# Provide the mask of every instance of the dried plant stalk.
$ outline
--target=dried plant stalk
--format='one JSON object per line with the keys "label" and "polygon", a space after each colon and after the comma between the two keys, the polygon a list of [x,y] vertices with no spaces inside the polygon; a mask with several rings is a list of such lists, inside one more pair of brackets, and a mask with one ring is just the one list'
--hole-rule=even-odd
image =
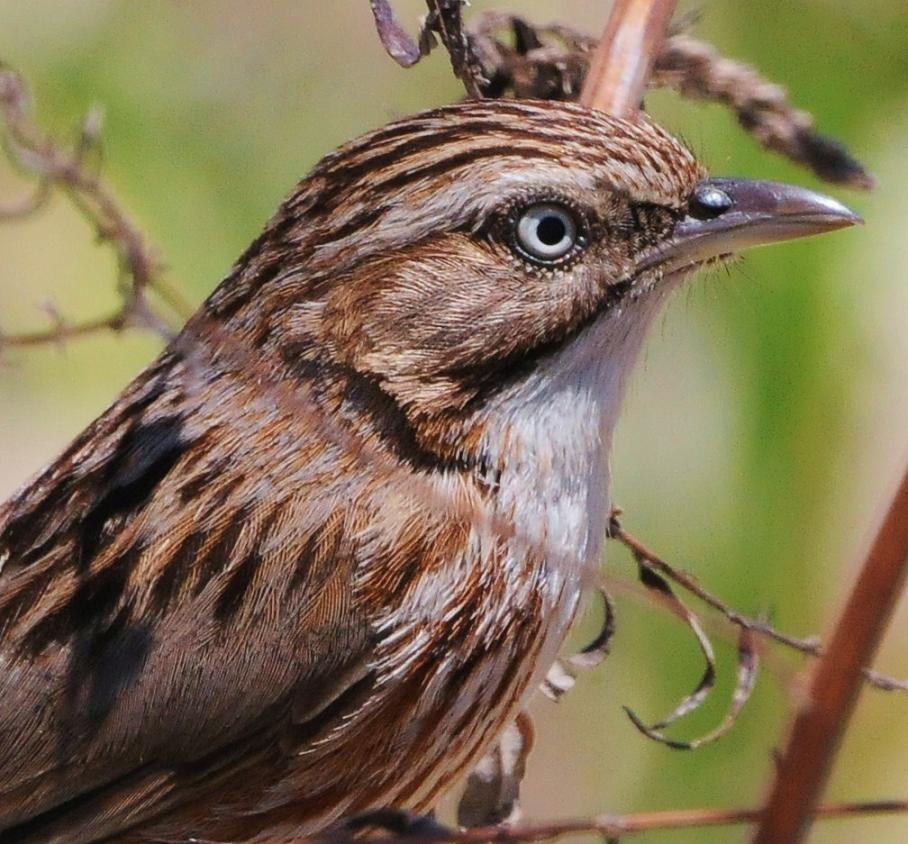
{"label": "dried plant stalk", "polygon": [[615,0],[606,28],[590,63],[589,70],[579,98],[581,104],[621,117],[631,117],[639,112],[643,95],[647,87],[653,60],[660,50],[676,5],[676,0]]}
{"label": "dried plant stalk", "polygon": [[[681,33],[665,39],[654,60],[649,88],[670,87],[685,98],[716,103],[733,110],[743,130],[766,148],[812,170],[820,179],[857,189],[870,189],[875,180],[841,143],[817,133],[812,116],[791,104],[784,89],[766,79],[753,67],[724,57],[711,46]],[[484,94],[493,97],[510,96],[549,99],[577,100],[598,42],[590,36],[564,24],[537,26],[516,15],[492,12],[479,16],[473,25],[472,45],[488,81]]]}
{"label": "dried plant stalk", "polygon": [[873,659],[908,578],[908,476],[906,472],[833,633],[828,651],[816,670],[809,692],[794,721],[786,750],[782,757],[761,825],[754,839],[755,844],[797,844],[805,836],[860,690],[862,667]]}
{"label": "dried plant stalk", "polygon": [[733,111],[742,127],[763,146],[809,168],[821,179],[853,188],[868,190],[874,186],[874,179],[840,143],[817,133],[811,115],[790,105],[784,88],[766,80],[753,67],[724,57],[709,45],[684,35],[677,35],[667,41],[656,62],[651,82],[652,86],[672,88],[684,97],[720,103]]}
{"label": "dried plant stalk", "polygon": [[714,688],[716,676],[715,659],[712,645],[698,618],[674,593],[666,579],[642,557],[635,555],[640,571],[640,580],[670,612],[683,621],[695,636],[706,663],[705,670],[697,687],[679,703],[669,715],[652,725],[646,725],[634,711],[625,705],[624,710],[635,727],[648,738],[677,750],[692,750],[718,740],[732,728],[754,689],[760,662],[751,631],[744,628],[739,631],[737,680],[728,711],[720,724],[708,733],[695,739],[683,741],[665,735],[665,728],[699,708],[707,699]]}
{"label": "dried plant stalk", "polygon": [[388,54],[403,67],[411,67],[431,51],[437,34],[448,53],[454,73],[462,82],[469,96],[482,99],[487,81],[484,76],[482,66],[475,54],[472,36],[464,25],[463,10],[464,0],[427,0],[428,13],[415,40],[410,37],[397,19],[388,0],[369,0],[379,37]]}
{"label": "dried plant stalk", "polygon": [[143,234],[132,222],[107,186],[90,168],[87,157],[100,143],[100,115],[91,111],[83,124],[79,139],[74,149],[65,149],[53,139],[40,133],[30,118],[28,93],[22,78],[14,71],[0,62],[0,118],[5,129],[4,141],[8,156],[24,173],[38,180],[34,193],[18,205],[0,209],[0,219],[20,217],[38,211],[49,198],[53,187],[60,187],[96,230],[98,239],[113,246],[117,253],[123,275],[121,280],[122,302],[111,314],[80,323],[69,323],[51,307],[45,309],[53,321],[50,329],[16,335],[0,335],[0,348],[55,343],[108,330],[119,331],[128,326],[141,326],[167,337],[172,335],[167,323],[148,303],[146,293],[153,289],[163,301],[185,316],[189,313],[181,298],[160,278],[159,265]]}
{"label": "dried plant stalk", "polygon": [[[778,630],[763,619],[751,618],[733,609],[720,599],[702,587],[694,576],[671,565],[624,528],[619,519],[621,512],[620,508],[614,508],[610,519],[609,538],[619,542],[630,550],[635,560],[684,589],[724,616],[733,625],[756,636],[768,639],[803,654],[815,657],[822,657],[826,651],[818,636],[796,637]],[[864,681],[870,686],[885,691],[908,691],[908,681],[893,678],[864,667],[861,672]]]}

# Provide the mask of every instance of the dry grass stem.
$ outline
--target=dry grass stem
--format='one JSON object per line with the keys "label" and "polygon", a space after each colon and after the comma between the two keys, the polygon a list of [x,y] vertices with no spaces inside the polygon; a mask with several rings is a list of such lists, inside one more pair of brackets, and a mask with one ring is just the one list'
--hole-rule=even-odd
{"label": "dry grass stem", "polygon": [[[821,179],[852,188],[867,189],[873,186],[873,178],[840,142],[817,133],[812,116],[792,106],[784,89],[768,80],[752,67],[724,57],[711,46],[684,34],[674,34],[665,39],[654,60],[648,88],[669,87],[685,98],[718,104],[732,110],[743,130],[767,149],[813,171]],[[472,25],[472,44],[488,81],[484,95],[567,100],[577,100],[598,41],[566,24],[535,25],[518,16],[499,12],[480,14]]]}
{"label": "dry grass stem", "polygon": [[784,88],[767,80],[753,68],[743,63],[723,57],[712,46],[684,35],[678,35],[666,41],[656,62],[651,85],[672,88],[682,96],[722,104],[734,112],[742,128],[764,147],[810,169],[822,180],[857,189],[868,190],[874,186],[873,178],[839,141],[818,134],[810,114],[791,106]]}

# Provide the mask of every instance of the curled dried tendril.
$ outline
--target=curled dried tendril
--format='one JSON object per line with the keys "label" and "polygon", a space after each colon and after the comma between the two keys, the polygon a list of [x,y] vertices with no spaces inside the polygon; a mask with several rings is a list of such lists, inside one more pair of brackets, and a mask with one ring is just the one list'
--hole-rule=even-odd
{"label": "curled dried tendril", "polygon": [[543,695],[556,702],[575,685],[575,671],[593,669],[602,663],[609,654],[610,644],[616,628],[614,600],[603,584],[598,584],[596,591],[603,604],[603,620],[598,633],[590,643],[574,655],[556,660],[550,669],[540,687]]}
{"label": "curled dried tendril", "polygon": [[[763,619],[753,619],[739,613],[702,588],[692,576],[671,566],[647,548],[623,528],[619,520],[621,509],[615,508],[610,519],[609,537],[628,547],[637,564],[640,580],[655,600],[655,606],[663,608],[683,621],[693,633],[705,663],[704,671],[694,689],[667,716],[649,726],[630,707],[625,707],[626,713],[636,728],[647,737],[676,749],[696,749],[719,739],[732,728],[754,690],[760,667],[760,657],[757,638],[766,638],[807,655],[818,657],[824,653],[818,637],[799,638],[778,631]],[[714,689],[717,676],[714,649],[697,615],[686,606],[674,592],[672,582],[722,614],[728,622],[738,628],[736,681],[727,712],[720,724],[705,735],[685,741],[666,736],[665,729],[702,706]],[[610,640],[615,631],[615,603],[603,584],[596,588],[604,604],[604,618],[600,632],[588,646],[573,656],[556,661],[540,687],[544,695],[557,702],[576,684],[575,669],[590,669],[600,664],[608,653]],[[865,681],[872,687],[887,691],[908,691],[908,681],[895,679],[865,668]]]}
{"label": "curled dried tendril", "polygon": [[722,737],[733,727],[755,688],[760,663],[758,650],[754,646],[753,635],[751,631],[740,629],[737,652],[737,670],[736,681],[730,704],[725,716],[719,725],[707,733],[694,739],[684,741],[667,736],[663,731],[665,727],[682,716],[688,714],[698,707],[706,698],[695,700],[695,695],[691,695],[682,702],[669,717],[658,723],[648,726],[628,707],[623,708],[633,724],[642,734],[651,739],[674,749],[693,750],[714,742]]}
{"label": "curled dried tendril", "polygon": [[[748,631],[753,637],[768,639],[803,654],[814,657],[822,657],[825,652],[820,640],[817,636],[798,637],[779,631],[763,619],[755,619],[739,613],[700,585],[694,576],[672,566],[642,543],[622,526],[619,518],[622,512],[620,508],[615,508],[610,518],[609,538],[622,544],[631,552],[637,562],[645,564],[649,569],[688,592],[724,617],[730,623],[739,629]],[[908,680],[892,678],[870,669],[864,668],[863,673],[867,685],[886,692],[908,691]]]}

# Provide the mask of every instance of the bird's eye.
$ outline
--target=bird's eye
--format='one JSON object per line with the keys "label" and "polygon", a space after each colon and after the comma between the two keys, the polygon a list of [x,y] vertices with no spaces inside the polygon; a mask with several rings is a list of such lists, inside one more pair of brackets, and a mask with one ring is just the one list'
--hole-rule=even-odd
{"label": "bird's eye", "polygon": [[515,244],[524,257],[545,264],[557,264],[576,250],[580,240],[577,221],[573,210],[563,205],[549,202],[533,204],[521,210],[517,216],[514,233],[515,237]]}

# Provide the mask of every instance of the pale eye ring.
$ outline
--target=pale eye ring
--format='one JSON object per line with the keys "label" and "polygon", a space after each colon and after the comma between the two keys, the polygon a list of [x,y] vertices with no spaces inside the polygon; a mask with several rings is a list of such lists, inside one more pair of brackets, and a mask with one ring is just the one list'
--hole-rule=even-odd
{"label": "pale eye ring", "polygon": [[546,202],[531,205],[522,210],[516,222],[515,232],[516,244],[525,255],[542,263],[556,263],[572,253],[578,245],[579,238],[577,221],[571,209],[558,203]]}

